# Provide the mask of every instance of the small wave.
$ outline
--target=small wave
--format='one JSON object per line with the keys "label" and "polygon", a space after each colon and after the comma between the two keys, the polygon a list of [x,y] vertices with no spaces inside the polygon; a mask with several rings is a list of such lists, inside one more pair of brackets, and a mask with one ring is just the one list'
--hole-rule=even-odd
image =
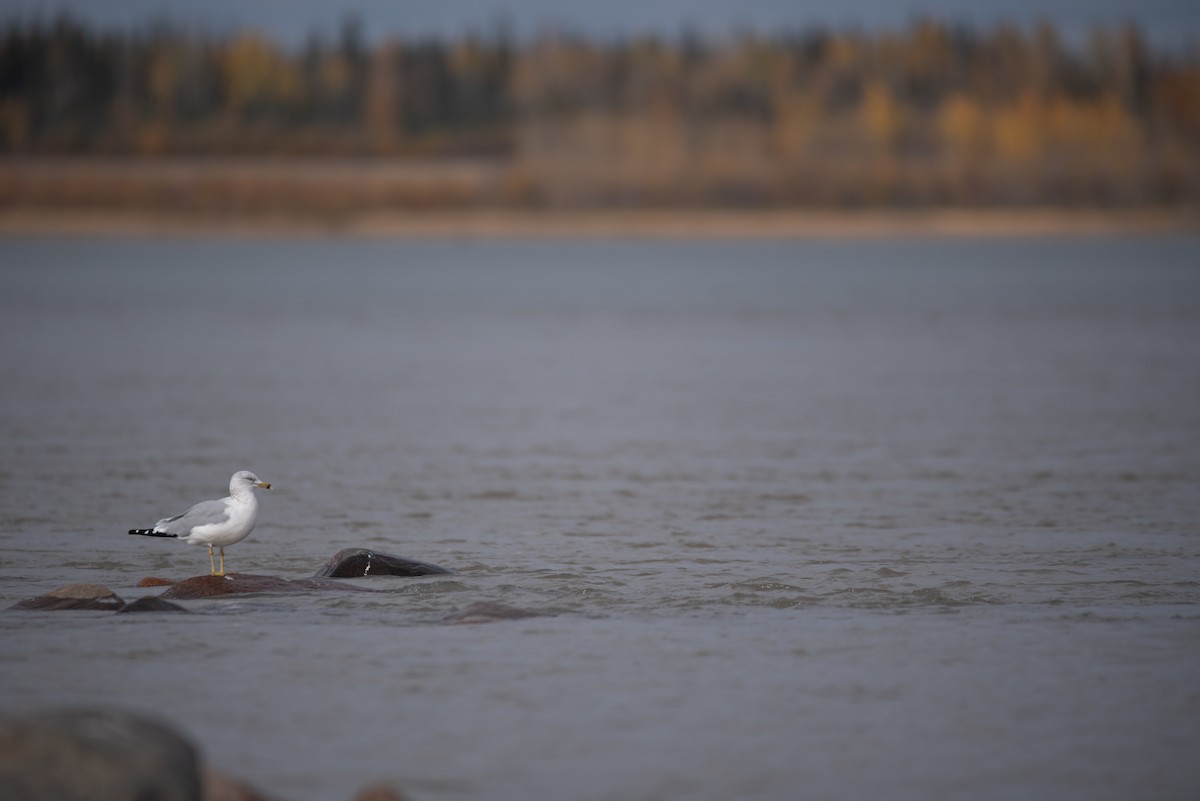
{"label": "small wave", "polygon": [[849,587],[825,593],[823,597],[826,599],[846,601],[849,606],[856,608],[883,608],[900,605],[897,601],[897,593],[887,589],[870,587]]}
{"label": "small wave", "polygon": [[501,572],[501,569],[481,562],[477,562],[469,564],[459,565],[456,569],[459,574],[483,573],[494,573]]}
{"label": "small wave", "polygon": [[936,588],[923,588],[912,591],[911,595],[918,605],[949,606],[968,606],[973,604],[974,602],[970,600],[955,598],[948,595],[941,590]]}
{"label": "small wave", "polygon": [[768,493],[759,496],[759,501],[788,503],[798,505],[809,503],[812,501],[811,497],[802,493],[780,493],[776,494]]}
{"label": "small wave", "polygon": [[386,591],[392,594],[423,596],[466,591],[471,590],[471,586],[455,580],[438,580],[424,583],[411,583]]}
{"label": "small wave", "polygon": [[734,590],[741,590],[757,592],[796,591],[801,591],[801,588],[770,578],[756,578],[729,584],[729,587]]}
{"label": "small wave", "polygon": [[[759,592],[734,592],[717,602],[723,605],[761,607],[780,609],[789,609],[804,606],[816,606],[823,603],[823,599],[819,597],[805,594],[797,595],[782,595],[774,593],[767,594]],[[686,604],[686,606],[701,606],[705,604]]]}
{"label": "small wave", "polygon": [[559,571],[533,571],[533,576],[539,580],[574,581],[583,580],[584,578],[581,574],[567,571]]}
{"label": "small wave", "polygon": [[489,490],[465,495],[464,499],[469,501],[504,500],[514,500],[520,498],[520,494],[514,490]]}
{"label": "small wave", "polygon": [[864,587],[860,586],[831,591],[822,597],[828,601],[840,601],[853,608],[868,609],[878,609],[920,607],[961,607],[979,604],[994,604],[998,601],[982,595],[974,595],[965,597],[952,595],[939,588],[920,588],[907,592],[900,592],[878,587]]}

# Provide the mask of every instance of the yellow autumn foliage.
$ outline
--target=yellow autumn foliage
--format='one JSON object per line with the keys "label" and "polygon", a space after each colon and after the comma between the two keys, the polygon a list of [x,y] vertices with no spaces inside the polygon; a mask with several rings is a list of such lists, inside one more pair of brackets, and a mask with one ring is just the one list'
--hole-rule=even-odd
{"label": "yellow autumn foliage", "polygon": [[285,57],[276,46],[253,32],[237,36],[224,50],[221,61],[222,71],[229,107],[241,111],[256,105],[270,104],[286,106],[295,102],[302,96],[302,79],[294,63]]}

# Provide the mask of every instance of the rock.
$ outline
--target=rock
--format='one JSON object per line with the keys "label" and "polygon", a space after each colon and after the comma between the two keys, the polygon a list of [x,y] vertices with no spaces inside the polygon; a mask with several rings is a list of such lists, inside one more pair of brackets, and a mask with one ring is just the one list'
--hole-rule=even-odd
{"label": "rock", "polygon": [[201,801],[202,786],[195,749],[175,731],[150,719],[119,711],[80,709],[0,718],[0,789],[4,798],[25,801],[128,801],[132,799],[153,799],[157,801]]}
{"label": "rock", "polygon": [[338,551],[314,576],[339,578],[373,576],[393,576],[412,577],[430,575],[452,575],[454,571],[434,565],[361,548],[349,548]]}
{"label": "rock", "polygon": [[352,801],[405,801],[405,797],[389,785],[384,785],[373,785],[363,788],[353,796]]}
{"label": "rock", "polygon": [[121,614],[133,612],[187,612],[187,609],[179,605],[155,596],[145,596],[127,604],[117,611]]}
{"label": "rock", "polygon": [[269,797],[263,795],[251,786],[210,769],[205,772],[203,801],[272,801]]}
{"label": "rock", "polygon": [[137,587],[142,588],[170,586],[176,582],[167,579],[156,577],[146,577],[138,582]]}
{"label": "rock", "polygon": [[543,613],[522,609],[495,602],[475,602],[463,609],[444,618],[442,622],[454,624],[469,624],[484,623],[544,616]]}
{"label": "rock", "polygon": [[55,610],[72,609],[114,611],[121,609],[124,605],[123,600],[108,588],[101,585],[77,583],[58,588],[44,595],[22,601],[14,605],[13,609],[42,610]]}
{"label": "rock", "polygon": [[293,580],[272,576],[245,574],[228,574],[224,576],[198,576],[175,583],[159,597],[165,599],[185,600],[207,598],[236,594],[277,593],[295,593],[322,590],[361,592],[372,592],[376,591],[343,583],[314,578]]}

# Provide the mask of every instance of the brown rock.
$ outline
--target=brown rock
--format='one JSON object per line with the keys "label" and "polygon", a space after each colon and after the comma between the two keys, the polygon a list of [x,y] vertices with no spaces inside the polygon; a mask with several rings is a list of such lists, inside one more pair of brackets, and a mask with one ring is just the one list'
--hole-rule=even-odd
{"label": "brown rock", "polygon": [[72,609],[114,611],[122,608],[124,604],[121,598],[108,588],[101,585],[77,583],[58,588],[44,595],[22,601],[14,605],[13,609],[42,610],[55,610]]}
{"label": "brown rock", "polygon": [[369,592],[374,590],[316,578],[292,580],[271,576],[248,574],[228,574],[224,576],[198,576],[175,583],[160,598],[181,600],[208,598],[236,594],[283,593],[297,593],[323,590]]}
{"label": "brown rock", "polygon": [[338,551],[314,576],[340,578],[374,576],[390,576],[413,577],[428,575],[452,575],[454,571],[435,565],[361,548],[349,548]]}
{"label": "brown rock", "polygon": [[139,581],[137,585],[139,588],[143,588],[167,586],[172,586],[175,582],[167,579],[156,577],[147,577]]}
{"label": "brown rock", "polygon": [[204,784],[203,801],[272,801],[269,797],[263,795],[249,785],[209,769],[204,775]]}
{"label": "brown rock", "polygon": [[389,785],[378,784],[365,787],[358,792],[353,796],[352,801],[406,801],[405,797]]}

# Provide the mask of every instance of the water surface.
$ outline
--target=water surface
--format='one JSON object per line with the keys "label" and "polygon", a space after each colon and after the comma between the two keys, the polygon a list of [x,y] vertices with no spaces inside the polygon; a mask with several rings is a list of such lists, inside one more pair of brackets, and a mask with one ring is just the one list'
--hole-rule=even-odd
{"label": "water surface", "polygon": [[[342,799],[367,782],[390,781],[416,799],[501,799],[1196,798],[1200,783],[1192,752],[1200,736],[1200,345],[1200,239],[1149,238],[792,243],[490,242],[0,240],[0,498],[0,602],[6,605],[75,580],[106,584],[129,600],[146,574],[180,578],[204,572],[204,549],[123,534],[223,492],[234,469],[250,468],[277,487],[262,497],[260,528],[226,554],[230,570],[302,578],[340,547],[371,547],[452,567],[458,576],[370,582],[388,593],[253,597],[189,603],[193,616],[0,613],[0,706],[15,710],[67,703],[113,703],[162,715],[192,736],[214,763],[286,800]],[[444,626],[442,618],[478,600],[544,611],[545,617],[480,626]]]}

